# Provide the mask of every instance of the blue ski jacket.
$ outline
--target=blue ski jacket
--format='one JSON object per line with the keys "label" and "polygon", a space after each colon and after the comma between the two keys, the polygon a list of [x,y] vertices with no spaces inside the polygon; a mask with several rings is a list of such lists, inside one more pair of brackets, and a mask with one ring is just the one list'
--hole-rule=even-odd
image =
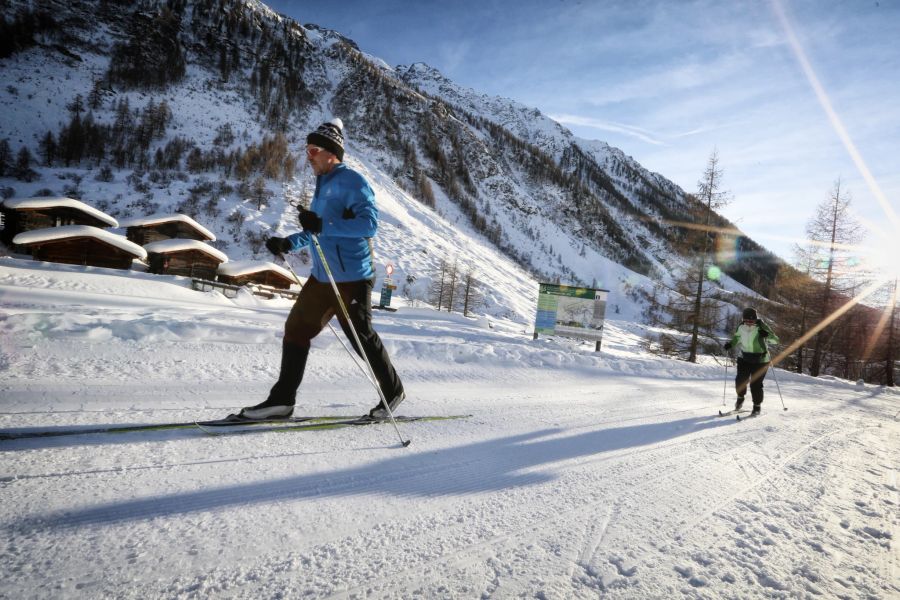
{"label": "blue ski jacket", "polygon": [[[322,231],[317,237],[336,283],[371,279],[375,276],[371,238],[376,234],[378,213],[375,203],[374,192],[362,175],[339,162],[329,173],[317,177],[315,191],[310,207],[322,220]],[[320,281],[328,281],[327,273],[317,252],[311,247],[312,267],[311,275]],[[287,237],[294,251],[312,245],[311,235],[305,230]]]}

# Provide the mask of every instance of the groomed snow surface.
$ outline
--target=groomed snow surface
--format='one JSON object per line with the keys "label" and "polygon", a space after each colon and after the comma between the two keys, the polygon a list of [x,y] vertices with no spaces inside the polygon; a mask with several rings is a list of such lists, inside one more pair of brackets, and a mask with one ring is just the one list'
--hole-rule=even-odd
{"label": "groomed snow surface", "polygon": [[[337,430],[210,436],[198,429],[0,440],[1,598],[898,598],[900,395],[897,391],[777,371],[767,379],[763,418],[740,422],[716,416],[723,402],[725,368],[709,359],[698,365],[661,359],[641,352],[638,323],[608,320],[602,352],[573,340],[531,338],[531,325],[402,306],[394,313],[376,311],[375,322],[408,388],[400,413],[407,415],[472,415],[460,420],[399,424],[413,444],[404,450],[390,425]],[[192,291],[186,279],[0,258],[0,432],[112,424],[157,423],[216,418],[263,399],[277,375],[281,330],[290,302]],[[375,404],[375,394],[327,328],[315,342],[297,413],[359,416]],[[789,411],[783,412],[775,377]]]}

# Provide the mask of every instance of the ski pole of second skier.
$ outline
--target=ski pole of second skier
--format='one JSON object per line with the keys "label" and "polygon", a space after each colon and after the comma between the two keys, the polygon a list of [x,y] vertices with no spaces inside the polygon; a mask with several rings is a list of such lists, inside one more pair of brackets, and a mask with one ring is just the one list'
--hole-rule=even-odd
{"label": "ski pole of second skier", "polygon": [[723,390],[723,406],[727,405],[726,404],[726,399],[728,380],[728,361],[729,357],[726,352],[724,356],[725,360],[725,370]]}
{"label": "ski pole of second skier", "polygon": [[[356,354],[349,349],[339,335],[329,320],[328,325],[335,337],[350,356],[354,363],[360,370],[367,379],[369,379],[369,374],[357,359]],[[300,280],[289,261],[288,262],[284,254],[280,254],[279,256],[283,263],[287,266],[298,286],[302,289],[303,285]]]}
{"label": "ski pole of second skier", "polygon": [[366,355],[342,298],[316,234],[311,234],[311,238],[327,275],[336,297],[337,302],[345,319],[369,371],[370,377],[370,381],[376,389],[382,403],[388,414],[402,446],[406,447],[410,445],[412,439],[408,439],[404,441],[391,409],[383,392],[378,384],[374,371]]}
{"label": "ski pole of second skier", "polygon": [[771,369],[772,372],[774,382],[775,380],[776,385],[783,408],[784,412],[788,410],[784,402],[779,383],[777,377],[775,373],[775,367]]}

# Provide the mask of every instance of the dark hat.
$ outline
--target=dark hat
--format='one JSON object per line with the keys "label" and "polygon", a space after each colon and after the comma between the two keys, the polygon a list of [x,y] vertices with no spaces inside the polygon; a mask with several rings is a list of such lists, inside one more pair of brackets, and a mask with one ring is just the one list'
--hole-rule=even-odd
{"label": "dark hat", "polygon": [[758,316],[756,311],[753,307],[748,307],[743,310],[742,317],[743,320],[757,320]]}
{"label": "dark hat", "polygon": [[336,118],[321,125],[313,132],[309,133],[306,139],[307,144],[318,146],[332,153],[342,162],[344,154],[344,147],[343,124],[340,118]]}

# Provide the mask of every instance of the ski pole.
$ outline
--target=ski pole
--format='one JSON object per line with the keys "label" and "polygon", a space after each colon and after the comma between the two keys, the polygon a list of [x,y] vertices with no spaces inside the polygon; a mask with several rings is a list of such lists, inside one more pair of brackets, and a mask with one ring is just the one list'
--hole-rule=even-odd
{"label": "ski pole", "polygon": [[317,237],[317,235],[311,233],[310,236],[325,270],[336,297],[337,302],[340,308],[369,371],[370,377],[370,383],[372,383],[379,395],[381,402],[387,411],[393,426],[403,447],[408,447],[411,442],[411,438],[404,441],[400,432],[393,414],[385,396],[377,382],[377,378],[360,341],[354,325],[350,319],[349,314],[340,295],[340,293]]}
{"label": "ski pole", "polygon": [[726,399],[728,379],[727,373],[728,371],[728,358],[727,352],[724,357],[725,359],[724,364],[725,362],[725,371],[723,389],[723,406],[727,405],[726,404]]}
{"label": "ski pole", "polygon": [[[356,354],[349,349],[343,341],[329,320],[328,326],[336,338],[345,350],[350,356],[354,363],[361,371],[366,378],[369,379],[369,375],[363,366],[358,362]],[[291,265],[283,254],[278,254],[280,258],[289,269],[299,287],[302,289],[303,285]]]}
{"label": "ski pole", "polygon": [[775,374],[775,370],[776,369],[772,368],[773,378],[776,384],[777,389],[783,406],[783,410],[786,411],[788,410],[784,402],[783,398],[778,381],[777,377]]}

